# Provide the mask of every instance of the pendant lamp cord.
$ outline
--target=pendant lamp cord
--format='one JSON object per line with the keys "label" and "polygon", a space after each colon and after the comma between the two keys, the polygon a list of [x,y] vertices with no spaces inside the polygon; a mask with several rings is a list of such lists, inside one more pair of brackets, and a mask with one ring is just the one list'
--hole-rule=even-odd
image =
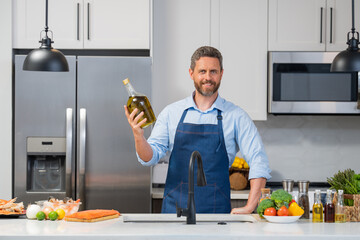
{"label": "pendant lamp cord", "polygon": [[46,9],[45,20],[45,33],[47,38],[48,36],[48,0],[46,0],[46,6],[45,4]]}
{"label": "pendant lamp cord", "polygon": [[352,0],[352,34],[354,38],[355,30],[355,23],[354,25],[355,20],[354,17],[355,19],[354,8],[354,0]]}

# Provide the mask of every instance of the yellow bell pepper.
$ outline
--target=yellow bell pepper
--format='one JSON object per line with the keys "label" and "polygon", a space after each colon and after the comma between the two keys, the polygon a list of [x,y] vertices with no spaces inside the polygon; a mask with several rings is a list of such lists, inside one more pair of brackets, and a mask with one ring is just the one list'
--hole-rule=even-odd
{"label": "yellow bell pepper", "polygon": [[304,214],[304,210],[295,202],[291,203],[291,204],[288,209],[289,213],[289,216],[300,216]]}

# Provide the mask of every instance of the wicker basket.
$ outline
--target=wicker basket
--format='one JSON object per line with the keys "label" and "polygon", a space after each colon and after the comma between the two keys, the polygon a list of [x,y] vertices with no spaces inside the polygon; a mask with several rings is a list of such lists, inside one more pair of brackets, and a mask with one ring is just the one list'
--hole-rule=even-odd
{"label": "wicker basket", "polygon": [[[346,220],[348,222],[360,222],[360,194],[344,194],[344,199],[350,199],[354,200],[354,205],[352,206],[345,206],[345,210]],[[337,202],[337,193],[335,192],[333,200],[334,204],[335,206]]]}
{"label": "wicker basket", "polygon": [[248,179],[249,173],[249,169],[239,168],[234,168],[232,166],[229,170],[230,182],[230,188],[233,190],[240,190],[249,189],[249,183]]}

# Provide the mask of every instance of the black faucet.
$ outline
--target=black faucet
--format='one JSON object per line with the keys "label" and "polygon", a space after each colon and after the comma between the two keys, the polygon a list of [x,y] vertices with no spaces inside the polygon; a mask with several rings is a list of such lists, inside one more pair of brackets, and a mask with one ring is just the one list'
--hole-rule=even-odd
{"label": "black faucet", "polygon": [[188,186],[188,198],[187,207],[186,209],[178,208],[176,204],[177,217],[184,216],[188,217],[187,218],[187,224],[196,224],[196,212],[194,196],[194,163],[195,157],[197,160],[197,165],[198,169],[197,174],[197,185],[200,186],[205,186],[206,184],[206,180],[201,157],[200,153],[198,151],[194,151],[191,155],[189,165]]}

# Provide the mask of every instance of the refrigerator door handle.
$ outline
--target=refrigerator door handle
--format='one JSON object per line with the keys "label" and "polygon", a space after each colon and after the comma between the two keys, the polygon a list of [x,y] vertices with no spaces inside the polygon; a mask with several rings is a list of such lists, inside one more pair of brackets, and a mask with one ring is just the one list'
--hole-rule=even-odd
{"label": "refrigerator door handle", "polygon": [[78,167],[77,188],[77,199],[81,199],[81,200],[83,204],[82,206],[84,209],[86,201],[85,196],[85,163],[86,155],[85,157],[86,149],[86,109],[81,107],[80,111],[79,142],[79,154]]}
{"label": "refrigerator door handle", "polygon": [[66,158],[65,162],[66,170],[65,168],[66,174],[65,189],[67,198],[68,197],[70,197],[74,196],[73,188],[74,184],[74,172],[72,171],[73,167],[72,165],[73,161],[73,113],[73,109],[71,108],[67,108],[66,111]]}

